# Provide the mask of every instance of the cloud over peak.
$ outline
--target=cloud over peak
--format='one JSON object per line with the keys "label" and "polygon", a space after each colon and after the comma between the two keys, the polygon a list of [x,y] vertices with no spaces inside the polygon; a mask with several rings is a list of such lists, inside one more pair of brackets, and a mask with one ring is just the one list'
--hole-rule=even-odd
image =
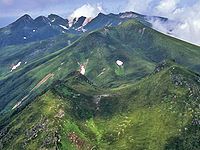
{"label": "cloud over peak", "polygon": [[100,12],[103,12],[103,9],[101,4],[92,5],[88,3],[89,4],[84,4],[84,5],[74,10],[73,13],[68,17],[71,18],[78,18],[82,16],[89,18],[93,18],[97,16]]}
{"label": "cloud over peak", "polygon": [[147,13],[150,8],[150,4],[151,4],[153,0],[146,0],[141,2],[141,0],[128,0],[128,2],[124,10],[125,11],[134,11],[139,13],[143,13],[143,14]]}
{"label": "cloud over peak", "polygon": [[200,1],[198,0],[189,0],[191,1],[183,0],[147,0],[144,2],[139,1],[141,0],[128,0],[128,3],[126,9],[129,10],[138,12],[143,14],[152,15],[163,16],[175,21],[177,23],[172,23],[174,24],[160,22],[159,20],[151,20],[152,25],[153,23],[153,28],[158,30],[164,33],[169,33],[176,37],[181,39],[195,44],[200,45],[200,37],[199,39],[200,31]]}
{"label": "cloud over peak", "polygon": [[[107,13],[108,12],[117,13],[127,11],[132,11],[148,15],[153,15],[166,17],[178,23],[174,24],[164,24],[158,20],[153,20],[152,22],[154,28],[162,32],[167,33],[171,32],[172,35],[181,39],[200,45],[200,37],[199,39],[200,31],[200,0],[147,0],[143,1],[139,0],[123,0],[125,1],[117,0],[75,0],[72,2],[68,0],[6,0],[0,0],[0,27],[12,22],[13,21],[24,14],[27,13],[34,17],[41,15],[47,15],[53,13],[60,15],[64,17],[68,16],[68,19],[77,18],[84,16],[88,18],[93,18],[97,16],[101,12],[105,13],[105,9]],[[70,11],[74,9],[73,13]],[[101,2],[101,4],[98,3]]]}
{"label": "cloud over peak", "polygon": [[177,7],[177,3],[178,4],[180,0],[161,0],[160,2],[156,7],[157,12],[161,14],[161,15],[165,15],[169,13],[173,13],[173,11],[175,11]]}

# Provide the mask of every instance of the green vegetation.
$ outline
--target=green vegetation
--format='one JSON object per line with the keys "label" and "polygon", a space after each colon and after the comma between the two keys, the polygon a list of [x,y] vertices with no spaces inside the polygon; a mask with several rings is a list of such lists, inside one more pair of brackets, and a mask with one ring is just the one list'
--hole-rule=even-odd
{"label": "green vegetation", "polygon": [[[43,58],[34,60],[29,64],[18,69],[12,73],[2,77],[0,81],[0,149],[64,149],[79,149],[96,149],[105,150],[109,149],[130,150],[165,150],[177,149],[184,150],[200,150],[199,144],[200,132],[199,128],[200,76],[197,74],[200,70],[199,66],[200,62],[200,47],[195,46],[162,34],[134,20],[123,23],[116,27],[109,27],[84,35],[71,45],[56,52],[48,55],[45,54]],[[86,71],[85,77],[78,72],[80,68],[79,64],[85,65]],[[123,66],[119,67],[116,63],[116,59],[124,62]],[[162,61],[166,59],[172,61]],[[163,62],[157,65],[159,61]]]}
{"label": "green vegetation", "polygon": [[[1,145],[3,149],[14,149],[14,145],[21,149],[40,149],[44,148],[77,149],[88,149],[92,148],[101,149],[133,149],[137,150],[142,149],[156,150],[165,149],[176,149],[177,146],[180,149],[199,149],[198,139],[199,137],[199,126],[194,122],[200,119],[198,106],[200,100],[198,96],[200,94],[199,87],[198,75],[174,64],[174,63],[164,62],[156,68],[154,73],[135,83],[129,83],[128,85],[109,89],[103,89],[95,85],[84,76],[75,71],[62,80],[57,82],[44,94],[35,100],[19,113],[15,119],[4,128],[4,132],[2,137]],[[91,92],[85,92],[84,87],[86,88]],[[13,144],[6,144],[12,141]]]}
{"label": "green vegetation", "polygon": [[1,67],[0,74],[0,78],[10,74],[10,73],[12,66],[12,65],[16,65],[18,62],[22,62],[21,67],[23,67],[35,61],[52,53],[69,45],[69,40],[71,44],[72,43],[80,37],[77,35],[66,34],[62,34],[62,35],[42,41],[19,45],[14,45],[1,48],[0,49],[0,61]]}

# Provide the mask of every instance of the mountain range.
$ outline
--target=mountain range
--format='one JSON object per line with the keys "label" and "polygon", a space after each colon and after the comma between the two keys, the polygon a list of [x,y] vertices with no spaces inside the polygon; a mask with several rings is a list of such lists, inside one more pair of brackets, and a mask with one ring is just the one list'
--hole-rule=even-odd
{"label": "mountain range", "polygon": [[127,19],[137,18],[137,19],[142,21],[146,21],[150,19],[158,19],[162,21],[166,21],[169,19],[160,17],[152,16],[146,16],[132,12],[125,12],[127,13],[113,14],[109,14],[107,15],[100,13],[97,17],[93,18],[79,17],[81,18],[74,18],[70,20],[66,19],[64,19],[58,15],[52,14],[47,17],[43,16],[40,16],[35,19],[32,18],[28,15],[27,14],[23,16],[14,22],[9,25],[5,27],[0,29],[0,47],[11,45],[27,43],[30,42],[43,40],[52,37],[62,34],[66,33],[81,34],[84,32],[88,32],[94,30],[103,28],[105,26],[116,26],[123,22],[129,20]]}
{"label": "mountain range", "polygon": [[163,34],[153,29],[149,20],[158,19],[164,23],[169,22],[167,18],[143,15],[131,12],[117,14],[110,14],[106,15],[101,13],[94,19],[83,17],[67,20],[53,14],[47,17],[41,16],[33,20],[29,15],[25,15],[6,27],[0,29],[0,129],[0,149],[11,150],[21,149],[34,150],[38,149],[89,150],[95,149],[106,150],[112,149],[123,150],[200,150],[200,111],[199,107],[200,101],[200,47]]}

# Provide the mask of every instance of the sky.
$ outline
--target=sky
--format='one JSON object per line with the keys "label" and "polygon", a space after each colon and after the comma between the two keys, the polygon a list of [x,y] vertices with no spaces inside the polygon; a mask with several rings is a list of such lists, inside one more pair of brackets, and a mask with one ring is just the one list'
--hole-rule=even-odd
{"label": "sky", "polygon": [[[91,6],[95,7],[98,5],[102,7],[104,11],[102,12],[112,12],[116,13],[120,11],[121,9],[122,11],[121,6],[124,6],[125,2],[120,0],[0,0],[0,27],[7,25],[7,24],[12,22],[24,14],[28,14],[32,16],[34,18],[41,15],[47,16],[47,15],[52,13],[60,15],[65,18],[69,18],[68,17],[72,12],[78,8],[82,7],[84,5],[93,5]],[[91,8],[92,7],[88,8],[91,9]]]}
{"label": "sky", "polygon": [[[200,45],[200,37],[199,39],[200,31],[200,0],[72,0],[11,0],[0,0],[0,27],[5,26],[12,22],[24,14],[28,14],[35,18],[38,16],[42,15],[46,16],[52,13],[57,14],[65,18],[70,18],[82,16],[91,17],[95,17],[100,12],[107,13],[116,13],[128,11],[132,11],[137,12],[142,14],[151,15],[163,16],[175,21],[180,22],[173,26],[172,35],[178,38],[191,42],[195,44]],[[167,33],[169,29],[169,25],[164,24],[156,20],[152,20],[153,27],[158,30],[164,33]]]}

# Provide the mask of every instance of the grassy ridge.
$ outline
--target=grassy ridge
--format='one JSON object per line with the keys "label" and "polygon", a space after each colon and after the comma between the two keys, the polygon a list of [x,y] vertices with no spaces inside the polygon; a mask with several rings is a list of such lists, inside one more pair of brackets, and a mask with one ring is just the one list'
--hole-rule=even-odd
{"label": "grassy ridge", "polygon": [[[60,149],[91,149],[92,147],[98,149],[132,149],[136,150],[143,149],[155,150],[168,149],[192,149],[197,150],[199,147],[198,143],[199,133],[198,125],[193,122],[199,119],[199,111],[198,107],[199,101],[198,95],[200,94],[198,81],[199,76],[190,71],[176,65],[169,67],[165,67],[166,63],[158,66],[153,74],[141,80],[134,84],[130,83],[117,88],[107,89],[102,89],[96,86],[85,77],[76,72],[71,74],[64,79],[57,82],[54,85],[48,92],[41,96],[33,102],[26,108],[7,126],[4,129],[1,146],[3,145],[3,149],[13,149],[13,145],[7,144],[11,139],[14,146],[16,144],[18,149],[32,149],[53,148],[57,147]],[[26,141],[27,138],[32,140]]]}
{"label": "grassy ridge", "polygon": [[[77,149],[138,149],[199,149],[198,141],[199,135],[199,84],[200,76],[191,71],[185,69],[189,68],[195,71],[199,71],[199,65],[200,48],[198,47],[164,35],[134,20],[123,23],[117,27],[107,27],[101,30],[95,31],[85,35],[71,45],[54,53],[35,61],[5,77],[0,80],[0,101],[2,105],[0,107],[1,115],[0,119],[1,135],[0,148],[5,149],[14,149],[15,144],[17,149],[40,149],[44,148]],[[179,63],[183,64],[184,67],[180,67],[173,62],[163,62],[154,69],[156,62],[166,59],[174,59]],[[78,63],[83,64],[87,64],[85,77],[76,72],[80,67]],[[124,62],[123,68],[116,64],[116,60],[120,60]],[[19,106],[15,107],[20,101]]]}
{"label": "grassy ridge", "polygon": [[[183,64],[187,67],[196,71],[199,71],[198,63],[199,65],[200,48],[198,47],[181,41],[164,35],[150,28],[143,25],[135,20],[131,21],[128,21],[115,28],[113,27],[107,28],[97,31],[92,32],[88,35],[83,36],[83,37],[70,46],[56,53],[30,64],[22,69],[17,71],[5,79],[2,79],[0,82],[4,84],[0,90],[1,92],[10,90],[10,94],[6,98],[2,96],[0,100],[6,104],[11,101],[12,101],[17,89],[23,90],[23,85],[15,84],[15,82],[21,82],[28,78],[31,80],[31,86],[33,87],[49,73],[55,73],[54,79],[58,79],[62,78],[68,73],[79,69],[77,62],[84,64],[88,61],[88,64],[86,68],[86,75],[98,84],[105,86],[116,86],[130,81],[139,79],[150,73],[154,69],[155,63],[164,59],[176,59],[177,62]],[[124,68],[120,69],[115,62],[118,59],[124,62]],[[26,95],[22,93],[13,101],[18,101]],[[27,83],[25,87],[31,91],[31,87]],[[20,80],[17,74],[21,75]],[[10,89],[11,85],[14,89]],[[4,108],[7,105],[3,105]]]}

